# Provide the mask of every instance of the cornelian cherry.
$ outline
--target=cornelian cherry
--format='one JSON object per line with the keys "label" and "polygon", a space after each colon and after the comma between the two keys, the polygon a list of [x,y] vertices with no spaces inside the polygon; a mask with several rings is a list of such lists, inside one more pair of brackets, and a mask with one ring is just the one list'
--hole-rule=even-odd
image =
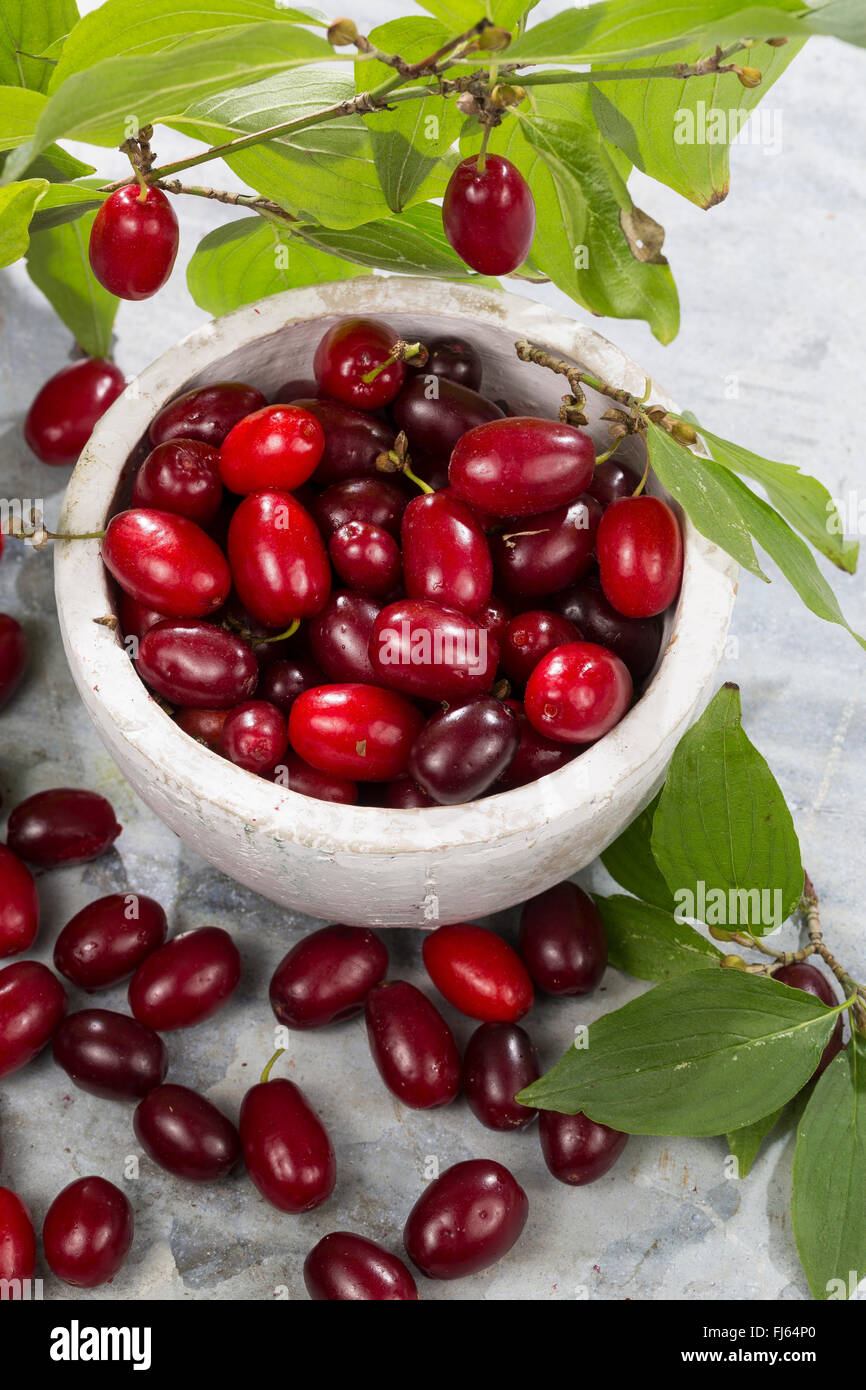
{"label": "cornelian cherry", "polygon": [[275,783],[301,795],[316,799],[347,805],[357,804],[359,792],[356,782],[351,779],[324,772],[305,761],[290,750],[273,772],[272,779]]}
{"label": "cornelian cherry", "polygon": [[572,1186],[582,1186],[598,1180],[613,1166],[627,1143],[628,1135],[592,1120],[582,1113],[571,1115],[542,1109],[539,1119],[539,1137],[545,1162],[552,1175],[559,1181]]}
{"label": "cornelian cherry", "polygon": [[304,1263],[304,1283],[313,1301],[412,1301],[418,1298],[417,1286],[410,1272],[400,1259],[376,1243],[351,1232],[338,1231],[326,1235],[311,1250]]}
{"label": "cornelian cherry", "polygon": [[[312,656],[329,681],[336,682],[356,682],[379,684],[379,679],[370,659],[369,646],[374,625],[381,606],[376,599],[348,590],[340,590],[332,593],[323,610],[311,620],[308,631]],[[324,678],[314,684],[327,684]]]}
{"label": "cornelian cherry", "polygon": [[503,413],[497,405],[469,388],[446,379],[430,378],[423,372],[419,375],[411,377],[393,403],[392,414],[398,429],[406,433],[414,469],[428,475],[430,468],[449,458],[455,445],[464,434],[479,425],[502,418]]}
{"label": "cornelian cherry", "polygon": [[526,1223],[529,1209],[527,1195],[507,1168],[492,1159],[474,1159],[460,1162],[445,1170],[425,1188],[409,1215],[404,1230],[404,1244],[410,1259],[428,1278],[450,1280],[479,1272],[496,1262],[514,1246]]}
{"label": "cornelian cherry", "polygon": [[521,1105],[514,1098],[517,1093],[537,1080],[540,1074],[539,1059],[530,1037],[518,1024],[507,1022],[488,1022],[480,1025],[469,1040],[464,1057],[464,1084],[467,1102],[474,1115],[485,1127],[499,1131],[511,1131],[523,1129],[533,1121],[537,1113],[533,1108]]}
{"label": "cornelian cherry", "polygon": [[271,405],[246,416],[231,428],[220,449],[219,466],[223,483],[232,492],[243,495],[269,488],[292,492],[311,476],[321,459],[326,442],[321,423],[314,415],[294,405]]}
{"label": "cornelian cherry", "polygon": [[427,600],[406,599],[390,604],[380,612],[374,623],[369,649],[372,666],[381,682],[408,695],[435,700],[456,700],[487,693],[494,683],[499,657],[498,645],[485,629],[468,616]]}
{"label": "cornelian cherry", "polygon": [[155,446],[138,470],[133,487],[132,499],[133,507],[151,508],[180,515],[206,528],[216,518],[223,496],[223,489],[219,471],[220,457],[218,452],[200,440],[180,438]]}
{"label": "cornelian cherry", "polygon": [[230,708],[252,696],[258,680],[258,664],[248,645],[238,636],[213,625],[195,620],[164,620],[148,630],[139,646],[137,665],[140,676],[153,691],[172,703],[186,707],[208,709]]}
{"label": "cornelian cherry", "polygon": [[350,683],[326,686],[304,692],[293,704],[289,718],[289,732],[292,748],[305,760],[321,771],[357,781],[390,781],[406,772],[411,747],[424,722],[422,713],[399,693],[373,685]]}
{"label": "cornelian cherry", "polygon": [[589,435],[572,426],[555,421],[528,417],[509,417],[480,425],[463,435],[454,448],[449,467],[450,488],[454,495],[473,507],[500,517],[524,517],[570,503],[584,492],[591,479],[595,455],[594,445]]}
{"label": "cornelian cherry", "polygon": [[657,659],[662,637],[662,623],[660,617],[644,618],[629,618],[618,612],[604,595],[597,574],[593,572],[588,574],[573,587],[551,599],[551,605],[578,628],[585,639],[610,649],[624,662],[636,684],[650,673]]}
{"label": "cornelian cherry", "polygon": [[141,962],[131,980],[128,993],[131,1011],[138,1021],[159,1032],[191,1027],[209,1018],[226,1004],[236,989],[241,975],[241,958],[232,937],[221,928],[209,926],[190,931],[170,939]]}
{"label": "cornelian cherry", "polygon": [[580,750],[549,738],[537,731],[527,719],[522,702],[508,699],[507,704],[517,720],[520,736],[518,748],[505,772],[496,785],[496,790],[508,790],[525,785],[557,770],[572,760]]}
{"label": "cornelian cherry", "polygon": [[519,727],[511,711],[501,702],[491,697],[480,696],[435,712],[414,741],[409,760],[409,776],[438,804],[452,804],[470,801],[482,795],[504,771],[516,751],[519,741]]}
{"label": "cornelian cherry", "polygon": [[64,1282],[75,1287],[93,1288],[111,1281],[119,1271],[132,1245],[134,1230],[133,1209],[124,1193],[112,1183],[97,1175],[76,1180],[62,1190],[52,1203],[45,1217],[42,1236],[46,1261],[54,1274]]}
{"label": "cornelian cherry", "polygon": [[592,562],[597,532],[602,513],[599,504],[592,498],[585,496],[573,502],[540,514],[519,518],[490,539],[497,584],[510,597],[536,600],[552,594],[574,583],[588,570]]}
{"label": "cornelian cherry", "polygon": [[481,383],[483,367],[481,355],[473,345],[464,339],[447,335],[424,340],[428,355],[423,367],[414,367],[410,360],[408,364],[410,371],[418,371],[423,377],[437,376],[477,392]]}
{"label": "cornelian cherry", "polygon": [[59,466],[73,464],[87,442],[97,421],[124,390],[125,378],[120,369],[110,362],[99,358],[86,358],[61,369],[43,385],[30,406],[24,423],[24,434],[27,444],[42,463]]}
{"label": "cornelian cherry", "polygon": [[333,566],[340,578],[356,592],[367,595],[385,595],[392,592],[399,583],[402,568],[399,548],[393,536],[381,528],[364,521],[351,521],[340,527],[330,539],[328,550]]}
{"label": "cornelian cherry", "polygon": [[399,536],[401,519],[409,500],[405,489],[383,477],[360,477],[346,479],[331,485],[310,501],[310,510],[324,537],[328,539],[345,524],[352,522],[365,522],[389,532],[394,538]]}
{"label": "cornelian cherry", "polygon": [[672,509],[660,497],[644,496],[615,500],[605,510],[598,529],[597,548],[601,585],[606,597],[617,611],[631,618],[648,618],[663,612],[675,600],[682,579],[683,559],[682,538],[678,520]]}
{"label": "cornelian cherry", "polygon": [[245,497],[233,515],[228,534],[228,552],[235,588],[241,601],[253,617],[278,632],[288,628],[294,620],[311,617],[323,608],[330,590],[331,574],[327,554],[320,534],[310,514],[288,493],[273,488]]}
{"label": "cornelian cherry", "polygon": [[17,805],[10,816],[7,828],[7,842],[10,849],[21,858],[44,867],[86,863],[98,858],[110,848],[122,830],[110,803],[98,793],[79,788],[53,788],[34,794]]}
{"label": "cornelian cherry", "polygon": [[374,417],[339,400],[319,399],[306,396],[292,402],[297,407],[302,408],[319,420],[324,430],[325,444],[324,452],[312,480],[316,484],[324,487],[340,481],[361,477],[379,477],[376,461],[380,454],[392,448],[395,436],[393,428]]}
{"label": "cornelian cherry", "polygon": [[450,1104],[459,1092],[461,1079],[461,1063],[459,1051],[451,1030],[434,1004],[418,989],[407,981],[395,980],[377,984],[367,995],[365,1009],[367,1034],[373,1059],[385,1085],[402,1103],[414,1109],[432,1109]]}
{"label": "cornelian cherry", "polygon": [[528,185],[517,168],[506,157],[489,155],[464,159],[453,172],[447,186],[442,208],[443,226],[448,241],[463,261],[480,274],[497,276],[510,273],[525,261],[533,240],[536,217],[534,200]]}
{"label": "cornelian cherry", "polygon": [[0,613],[0,711],[7,704],[17,689],[26,669],[28,654],[28,644],[26,634],[16,619],[4,613]]}
{"label": "cornelian cherry", "polygon": [[0,842],[0,958],[16,954],[29,948],[37,936],[39,924],[39,901],[35,883],[29,870],[12,850]]}
{"label": "cornelian cherry", "polygon": [[35,1235],[29,1211],[18,1195],[7,1187],[0,1187],[0,1281],[23,1281],[32,1279],[35,1271]]}
{"label": "cornelian cherry", "polygon": [[453,496],[440,492],[417,497],[410,502],[403,515],[401,532],[405,589],[409,598],[430,600],[473,615],[488,602],[491,592],[493,570],[490,551],[484,532],[470,509]]}
{"label": "cornelian cherry", "polygon": [[314,1209],[330,1196],[336,1183],[336,1162],[331,1141],[320,1118],[298,1086],[285,1078],[267,1079],[267,1068],[262,1081],[249,1090],[243,1100],[238,1125],[244,1159],[249,1177],[265,1200],[281,1211],[296,1214]]}
{"label": "cornelian cherry", "polygon": [[178,438],[199,440],[217,449],[235,424],[250,413],[260,410],[267,404],[266,398],[258,389],[241,382],[218,382],[206,386],[194,388],[171,401],[156,414],[149,428],[149,440],[153,446]]}
{"label": "cornelian cherry", "polygon": [[476,925],[456,924],[440,927],[425,938],[422,949],[424,964],[433,982],[446,999],[463,1013],[485,1022],[515,1022],[528,1012],[533,1002],[532,982],[520,958],[510,945],[494,932]]}
{"label": "cornelian cherry", "polygon": [[281,762],[288,745],[288,727],[284,714],[275,706],[261,699],[241,704],[230,711],[222,727],[219,750],[233,763],[255,773],[261,773]]}
{"label": "cornelian cherry", "polygon": [[[376,410],[391,403],[402,386],[406,372],[404,363],[397,360],[385,366],[399,337],[388,324],[372,319],[342,319],[322,337],[314,355],[314,372],[320,387],[326,394],[348,405],[368,410]],[[381,368],[372,380],[363,379]]]}
{"label": "cornelian cherry", "polygon": [[129,977],[141,962],[165,941],[167,930],[166,913],[157,901],[144,895],[118,893],[105,896],[88,904],[66,923],[54,947],[54,964],[57,971],[85,991],[95,991],[107,988]]}
{"label": "cornelian cherry", "polygon": [[314,931],[297,943],[280,962],[271,980],[269,994],[271,1006],[278,1021],[293,1029],[310,1030],[340,1022],[360,1014],[369,991],[383,979],[387,971],[389,958],[387,948],[373,932],[365,928],[336,924]]}
{"label": "cornelian cherry", "polygon": [[577,884],[565,881],[546,890],[528,901],[522,908],[519,947],[520,954],[536,986],[553,996],[577,996],[589,993],[599,984],[606,968],[608,956],[606,934],[601,916],[594,902]]}
{"label": "cornelian cherry", "polygon": [[556,647],[581,639],[581,635],[571,622],[557,613],[540,610],[530,610],[517,615],[508,623],[500,644],[502,666],[509,678],[519,684],[525,684],[535,667],[545,655]]}
{"label": "cornelian cherry", "polygon": [[[789,987],[799,989],[817,998],[828,1007],[835,1007],[838,1002],[835,992],[828,978],[818,968],[806,961],[790,963],[773,973],[773,978]],[[843,1048],[843,1023],[840,1015],[813,1075],[818,1078]]]}
{"label": "cornelian cherry", "polygon": [[228,596],[232,578],[226,558],[213,540],[195,523],[182,516],[151,508],[134,508],[115,515],[110,521],[102,542],[103,561],[122,589],[137,601],[173,618],[201,618],[217,610]]}
{"label": "cornelian cherry", "polygon": [[617,724],[629,707],[633,691],[632,680],[624,663],[607,649],[588,642],[573,642],[554,649],[536,666],[527,684],[524,703],[528,719],[539,732],[562,742],[580,744],[592,742],[600,738]]}
{"label": "cornelian cherry", "polygon": [[27,960],[12,963],[0,969],[0,1077],[10,1074],[27,1065],[46,1045],[66,1012],[68,1001],[63,985],[50,970],[39,962]]}
{"label": "cornelian cherry", "polygon": [[97,212],[91,230],[89,248],[90,265],[97,279],[109,292],[123,299],[140,300],[151,297],[167,282],[175,262],[179,241],[178,221],[168,198],[160,189],[149,185],[143,198],[139,185],[135,183],[119,189],[109,196]]}

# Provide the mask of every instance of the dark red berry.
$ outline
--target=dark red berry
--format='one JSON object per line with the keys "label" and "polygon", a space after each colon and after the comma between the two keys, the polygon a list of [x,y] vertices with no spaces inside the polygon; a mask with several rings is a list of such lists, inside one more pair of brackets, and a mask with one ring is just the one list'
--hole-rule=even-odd
{"label": "dark red berry", "polygon": [[600,913],[591,898],[573,882],[565,881],[537,895],[525,904],[522,911],[519,947],[521,956],[536,986],[549,994],[557,996],[585,995],[595,989],[602,977],[607,964],[607,940]]}
{"label": "dark red berry", "polygon": [[532,244],[536,218],[534,200],[529,187],[519,170],[506,157],[489,155],[467,157],[455,169],[448,183],[442,209],[443,225],[448,241],[463,261],[482,275],[498,276],[512,272],[526,260]]}
{"label": "dark red berry", "polygon": [[10,849],[21,858],[45,867],[54,867],[65,864],[89,862],[106,852],[122,831],[109,802],[99,794],[82,789],[58,788],[37,793],[20,803],[12,812],[7,826],[7,842]]}
{"label": "dark red berry", "polygon": [[228,596],[232,578],[226,558],[213,540],[196,524],[185,517],[150,508],[134,508],[115,515],[109,524],[101,545],[104,563],[123,590],[136,600],[170,617],[197,618],[208,616],[219,608]]}
{"label": "dark red berry", "polygon": [[25,1281],[33,1278],[35,1271],[35,1235],[29,1211],[17,1194],[7,1187],[0,1187],[0,1281]]}
{"label": "dark red berry", "polygon": [[112,363],[100,358],[87,358],[75,362],[57,372],[42,387],[32,402],[25,420],[24,435],[27,445],[42,463],[60,466],[74,463],[90,437],[97,422],[123,391],[126,383],[123,373]]}
{"label": "dark red berry", "polygon": [[534,670],[527,684],[524,703],[527,716],[538,732],[566,743],[585,744],[599,739],[618,723],[629,707],[633,691],[632,681],[625,664],[609,650],[588,642],[574,642],[556,648],[545,657]]}
{"label": "dark red berry", "polygon": [[426,376],[437,376],[478,392],[482,377],[482,357],[472,344],[461,338],[448,336],[425,339],[428,355],[423,367],[413,368],[412,362],[408,364],[410,371],[415,370]]}
{"label": "dark red berry", "polygon": [[383,477],[361,477],[348,479],[333,484],[310,502],[310,511],[326,540],[348,522],[366,522],[384,530],[396,538],[400,533],[400,521],[409,499],[405,489]]}
{"label": "dark red berry", "polygon": [[324,772],[306,762],[291,750],[274,771],[272,779],[279,785],[304,796],[345,805],[356,805],[359,796],[357,783],[353,780]]}
{"label": "dark red berry", "polygon": [[621,498],[632,496],[640,481],[640,474],[620,462],[615,457],[596,463],[591,481],[586,489],[587,493],[600,503],[601,507],[606,507],[612,502]]}
{"label": "dark red berry", "polygon": [[288,747],[288,729],[286,718],[276,706],[261,699],[236,706],[228,715],[223,725],[220,740],[220,751],[233,763],[253,773],[263,773],[281,761]]}
{"label": "dark red berry", "polygon": [[339,528],[330,539],[328,550],[334,569],[345,584],[362,595],[383,596],[393,592],[399,583],[402,571],[400,550],[394,538],[387,531],[363,521],[351,521]]}
{"label": "dark red berry", "polygon": [[20,624],[12,616],[0,612],[0,711],[9,702],[21,682],[27,665],[28,653],[28,644],[26,636]]}
{"label": "dark red berry", "polygon": [[575,586],[551,600],[552,605],[578,628],[585,639],[610,649],[626,664],[634,682],[640,682],[649,674],[656,662],[662,638],[662,624],[660,618],[629,618],[617,612],[605,597],[596,574],[589,574]]}
{"label": "dark red berry", "polygon": [[520,741],[516,752],[505,772],[501,777],[496,790],[508,790],[525,785],[559,769],[575,757],[579,749],[548,738],[536,731],[527,718],[521,701],[507,700],[507,704],[517,720],[520,734]]}
{"label": "dark red berry", "polygon": [[225,1005],[236,989],[241,975],[241,959],[235,944],[228,932],[216,927],[202,927],[171,939],[146,958],[138,967],[129,985],[129,1003],[133,1014],[141,1022],[159,1032],[194,1026],[209,1018]]}
{"label": "dark red berry", "polygon": [[504,772],[517,750],[520,735],[517,721],[504,704],[494,698],[481,696],[437,712],[429,719],[412,746],[408,769],[411,777],[438,804],[453,804],[471,801],[482,795]]}
{"label": "dark red berry", "polygon": [[233,493],[245,495],[270,488],[291,492],[309,479],[324,453],[325,437],[321,423],[315,416],[299,407],[291,405],[270,405],[246,416],[231,429],[220,449],[220,472],[224,485]]}
{"label": "dark red berry", "polygon": [[379,613],[372,630],[369,652],[374,671],[382,682],[408,695],[434,700],[456,700],[487,693],[494,683],[499,659],[498,645],[488,632],[467,615],[448,609],[428,600],[405,599],[390,604]]}
{"label": "dark red berry", "polygon": [[294,946],[278,965],[270,984],[270,1004],[278,1021],[293,1029],[308,1030],[343,1021],[361,1013],[369,991],[384,978],[388,967],[388,951],[379,938],[368,929],[354,926],[331,925],[310,933]]}
{"label": "dark red berry", "polygon": [[533,1108],[521,1105],[513,1097],[540,1076],[540,1067],[537,1053],[527,1033],[517,1023],[493,1022],[481,1024],[471,1036],[464,1057],[464,1085],[467,1101],[474,1115],[485,1127],[499,1131],[521,1130],[533,1121],[537,1112]]}
{"label": "dark red berry", "polygon": [[160,189],[149,185],[144,193],[136,182],[113,192],[98,210],[91,229],[88,257],[94,274],[105,289],[120,298],[137,301],[150,297],[165,285],[173,268],[179,244],[178,220],[168,198]]}
{"label": "dark red berry", "polygon": [[293,403],[316,417],[323,427],[325,438],[324,452],[312,480],[314,484],[324,487],[342,480],[356,479],[363,476],[379,478],[376,461],[379,455],[390,450],[393,446],[395,436],[393,429],[378,419],[348,405],[339,400],[304,398]]}
{"label": "dark red berry", "polygon": [[493,570],[490,551],[484,532],[469,508],[452,496],[442,493],[432,493],[415,498],[408,506],[403,516],[401,532],[405,589],[409,599],[426,599],[474,615],[488,602],[491,593]]}
{"label": "dark red berry", "polygon": [[175,714],[175,721],[182,730],[197,741],[202,742],[215,751],[219,748],[222,729],[229,712],[228,708],[216,709],[188,707],[178,710]]}
{"label": "dark red berry", "polygon": [[168,1082],[153,1089],[139,1102],[133,1120],[136,1136],[149,1157],[161,1167],[175,1176],[188,1181],[209,1182],[225,1178],[239,1160],[241,1153],[240,1139],[236,1128],[214,1104],[195,1090]]}
{"label": "dark red berry", "polygon": [[511,610],[503,600],[494,594],[473,616],[476,622],[487,631],[499,646],[512,616]]}
{"label": "dark red berry", "polygon": [[369,992],[365,1005],[367,1035],[374,1062],[386,1087],[404,1104],[414,1109],[432,1109],[450,1104],[459,1092],[461,1080],[461,1059],[454,1036],[441,1014],[424,994],[407,981],[384,981]]}
{"label": "dark red berry", "polygon": [[351,1232],[334,1232],[325,1236],[315,1245],[306,1258],[303,1271],[306,1289],[314,1301],[410,1301],[418,1298],[417,1288],[410,1272],[400,1259],[374,1242]]}
{"label": "dark red berry", "polygon": [[273,704],[287,717],[295,699],[305,690],[326,683],[325,675],[312,658],[301,653],[296,656],[285,657],[266,665],[260,676],[257,692],[259,698]]}
{"label": "dark red berry", "polygon": [[20,961],[0,968],[0,1077],[10,1074],[27,1065],[46,1045],[65,1014],[68,1001],[62,984],[48,968],[36,961]]}
{"label": "dark red berry", "polygon": [[485,423],[502,418],[502,412],[497,405],[465,386],[458,385],[447,379],[428,376],[425,371],[408,380],[392,405],[392,414],[398,429],[406,433],[414,471],[426,476],[431,466],[448,460],[458,440],[470,430]]}
{"label": "dark red berry", "polygon": [[258,682],[258,664],[249,646],[237,635],[203,622],[166,620],[157,624],[146,633],[139,646],[137,665],[140,676],[157,694],[177,705],[210,710],[232,707],[251,696]]}
{"label": "dark red berry", "polygon": [[518,615],[509,622],[500,644],[502,666],[509,678],[519,684],[525,684],[535,667],[543,657],[558,646],[581,639],[581,635],[573,624],[559,614],[542,610],[529,610]]}
{"label": "dark red berry", "polygon": [[105,989],[129,977],[143,960],[165,942],[167,927],[166,913],[157,901],[144,895],[115,893],[101,898],[87,905],[71,918],[59,935],[54,950],[54,963],[57,970],[86,992]]}
{"label": "dark red berry", "polygon": [[397,779],[386,785],[384,804],[391,809],[415,809],[431,806],[436,804],[430,796],[407,776]]}
{"label": "dark red berry", "polygon": [[134,483],[132,498],[133,507],[155,509],[180,515],[202,527],[207,527],[217,515],[224,494],[219,469],[219,452],[199,440],[181,438],[157,445],[139,467]]}
{"label": "dark red berry", "polygon": [[595,451],[590,436],[574,427],[555,421],[525,417],[512,417],[481,425],[464,435],[454,448],[449,468],[450,487],[455,495],[473,507],[500,517],[530,516],[572,502],[584,492],[592,476]]}
{"label": "dark red berry", "polygon": [[131,1206],[123,1192],[109,1181],[97,1176],[90,1176],[76,1180],[61,1191],[51,1204],[44,1221],[42,1237],[46,1261],[55,1275],[64,1282],[75,1287],[93,1288],[111,1281],[119,1271],[131,1247],[134,1233],[134,1220]]}
{"label": "dark red berry", "polygon": [[516,1022],[527,1013],[533,1002],[532,983],[517,953],[495,932],[476,925],[453,924],[440,927],[425,937],[422,949],[424,964],[435,986],[452,1005],[468,1016],[486,1022]]}
{"label": "dark red berry", "polygon": [[149,439],[154,446],[178,438],[200,440],[214,448],[218,448],[234,425],[247,415],[264,407],[268,403],[263,394],[255,388],[240,382],[219,382],[191,390],[171,401],[158,412],[149,428]]}
{"label": "dark red berry", "polygon": [[35,883],[29,870],[12,850],[0,842],[0,958],[16,954],[29,948],[37,936],[39,924],[39,901]]}
{"label": "dark red berry", "polygon": [[125,1100],[138,1100],[164,1081],[168,1065],[167,1049],[158,1034],[134,1018],[110,1010],[88,1009],[67,1016],[54,1033],[52,1045],[54,1060],[79,1088],[103,1098]]}
{"label": "dark red berry", "polygon": [[[399,337],[389,325],[378,320],[358,318],[341,320],[320,339],[314,358],[314,372],[320,387],[326,394],[352,407],[373,410],[386,406],[393,400],[402,386],[406,370],[403,362],[395,361],[384,368]],[[382,368],[372,381],[363,380],[378,368]]]}
{"label": "dark red berry", "polygon": [[336,1183],[336,1162],[331,1141],[320,1118],[298,1086],[286,1079],[264,1080],[247,1092],[241,1107],[239,1129],[244,1159],[250,1178],[264,1199],[281,1211],[296,1214],[316,1208],[330,1196]]}
{"label": "dark red berry", "polygon": [[121,590],[118,596],[118,613],[121,632],[124,638],[135,637],[139,642],[151,626],[165,619],[166,615],[140,603]]}
{"label": "dark red berry", "polygon": [[430,1279],[453,1279],[477,1273],[495,1263],[512,1249],[524,1228],[528,1215],[528,1202],[525,1192],[504,1165],[489,1159],[474,1159],[458,1163],[447,1169],[426,1188],[410,1213],[404,1229],[404,1244],[410,1259]]}
{"label": "dark red berry", "polygon": [[303,759],[324,772],[358,781],[388,781],[406,773],[410,748],[423,724],[423,716],[409,701],[396,692],[371,685],[348,683],[323,687],[305,692],[294,703],[289,718],[289,734],[292,747]]}
{"label": "dark red berry", "polygon": [[277,631],[286,630],[294,620],[311,617],[325,606],[330,589],[331,577],[329,561],[321,536],[312,517],[289,493],[268,489],[246,497],[237,508],[229,528],[228,552],[234,584],[240,600],[254,618]]}
{"label": "dark red berry", "polygon": [[676,514],[662,499],[645,495],[613,502],[605,510],[598,530],[597,547],[601,584],[606,597],[616,610],[631,618],[647,618],[663,612],[676,598],[682,577],[683,557],[682,537]]}
{"label": "dark red berry", "polygon": [[626,1145],[628,1135],[592,1120],[583,1114],[569,1115],[543,1109],[539,1116],[539,1137],[545,1162],[552,1175],[561,1182],[575,1186],[582,1186],[597,1180],[610,1170]]}
{"label": "dark red berry", "polygon": [[491,548],[498,586],[516,598],[538,600],[571,585],[588,570],[592,562],[601,509],[593,499],[582,497],[575,502],[535,516],[523,517],[507,525],[503,532],[491,537]]}
{"label": "dark red berry", "polygon": [[374,626],[380,610],[380,603],[371,597],[349,591],[342,590],[332,593],[324,608],[309,624],[309,637],[312,656],[325,674],[320,684],[331,682],[359,682],[375,684],[379,679],[370,659],[369,650]]}
{"label": "dark red berry", "polygon": [[[813,965],[805,961],[791,963],[774,972],[773,978],[789,987],[799,989],[817,998],[828,1007],[834,1007],[839,1003],[834,990],[826,975]],[[840,1014],[813,1076],[817,1079],[843,1048],[843,1022]]]}

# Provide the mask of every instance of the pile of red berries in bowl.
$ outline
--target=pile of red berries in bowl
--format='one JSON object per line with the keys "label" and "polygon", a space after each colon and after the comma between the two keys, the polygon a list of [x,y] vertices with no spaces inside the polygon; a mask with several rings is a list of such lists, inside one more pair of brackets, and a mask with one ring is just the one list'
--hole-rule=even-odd
{"label": "pile of red berries in bowl", "polygon": [[135,471],[130,507],[112,516],[101,546],[104,562],[120,589],[117,618],[140,676],[185,732],[248,771],[318,799],[402,808],[461,803],[526,784],[562,766],[601,738],[623,718],[655,665],[663,636],[662,614],[676,601],[684,565],[679,521],[667,502],[645,491],[646,478],[613,455],[599,463],[588,432],[558,419],[520,415],[482,394],[483,361],[469,340],[450,337],[410,344],[379,319],[342,319],[325,333],[315,352],[312,379],[289,381],[269,403],[255,385],[230,381],[194,389],[164,406],[150,424],[147,453]]}

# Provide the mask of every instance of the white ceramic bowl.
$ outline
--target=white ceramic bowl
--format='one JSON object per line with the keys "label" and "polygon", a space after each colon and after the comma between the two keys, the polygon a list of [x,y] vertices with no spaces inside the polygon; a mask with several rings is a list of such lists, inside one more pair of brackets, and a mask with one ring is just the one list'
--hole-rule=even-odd
{"label": "white ceramic bowl", "polygon": [[[212,864],[271,899],[322,918],[357,924],[424,927],[487,915],[529,897],[586,865],[617,836],[657,790],[676,742],[706,705],[723,651],[735,590],[736,566],[685,522],[686,558],[681,597],[655,674],[642,698],[614,731],[570,764],[533,784],[462,806],[400,811],[343,806],[309,799],[244,772],[184,735],[147,692],[114,631],[96,622],[114,607],[96,542],[66,542],[56,547],[56,590],[64,645],[80,695],[104,743],[135,790],[168,826]],[[402,337],[422,338],[445,332],[462,332],[484,352],[484,393],[507,398],[519,413],[554,414],[567,384],[544,369],[517,362],[514,340],[526,336],[581,365],[594,375],[642,394],[645,374],[601,335],[544,307],[509,294],[431,280],[370,277],[279,294],[198,329],[143,372],[100,421],[75,470],[67,493],[61,529],[75,533],[100,530],[122,498],[149,422],[165,402],[190,387],[223,379],[246,379],[269,394],[287,379],[310,375],[313,348],[324,330],[340,316],[358,314],[384,316]],[[606,427],[595,422],[609,403],[588,392],[592,431],[601,448],[607,445]],[[673,404],[656,391],[652,398],[669,407]]]}

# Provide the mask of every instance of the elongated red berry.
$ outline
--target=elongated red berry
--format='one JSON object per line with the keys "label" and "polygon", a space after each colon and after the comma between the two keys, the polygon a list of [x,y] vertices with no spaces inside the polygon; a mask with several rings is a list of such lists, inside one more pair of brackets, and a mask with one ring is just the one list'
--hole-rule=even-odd
{"label": "elongated red berry", "polygon": [[503,275],[515,270],[527,257],[533,240],[536,218],[535,206],[531,191],[519,170],[505,157],[488,154],[481,162],[475,155],[465,159],[457,166],[448,183],[442,209],[443,226],[448,240],[461,259],[473,269],[484,275]]}
{"label": "elongated red berry", "polygon": [[143,199],[138,183],[116,190],[101,206],[92,225],[89,249],[90,264],[97,279],[112,294],[128,300],[140,300],[152,296],[166,283],[171,273],[177,253],[179,240],[178,222],[167,196],[158,188],[148,187]]}

